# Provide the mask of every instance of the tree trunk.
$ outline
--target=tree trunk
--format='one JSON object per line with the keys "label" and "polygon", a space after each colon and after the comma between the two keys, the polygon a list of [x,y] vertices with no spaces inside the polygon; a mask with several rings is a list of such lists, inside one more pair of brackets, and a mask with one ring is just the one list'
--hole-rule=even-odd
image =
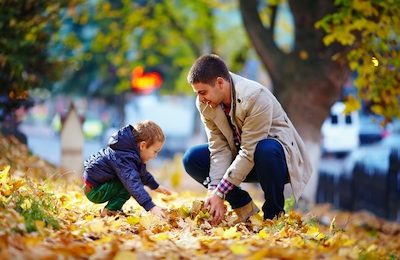
{"label": "tree trunk", "polygon": [[[285,109],[305,143],[313,164],[314,174],[303,196],[312,203],[315,198],[319,158],[320,128],[329,111],[330,106],[339,98],[341,88],[350,74],[347,65],[331,60],[334,53],[346,51],[340,46],[325,47],[322,42],[323,33],[314,28],[315,23],[326,14],[335,10],[331,1],[297,0],[289,1],[291,10],[295,21],[295,45],[293,50],[290,54],[286,54],[279,49],[273,39],[273,28],[267,28],[263,26],[257,10],[257,0],[239,0],[241,13],[244,25],[252,43],[262,62],[269,74],[273,83],[274,93]],[[276,23],[271,21],[272,25]]]}

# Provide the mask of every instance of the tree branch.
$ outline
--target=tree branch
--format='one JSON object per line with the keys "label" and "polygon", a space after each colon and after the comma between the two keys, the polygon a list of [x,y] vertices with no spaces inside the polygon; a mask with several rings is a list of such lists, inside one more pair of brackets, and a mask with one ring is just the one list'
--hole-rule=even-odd
{"label": "tree branch", "polygon": [[175,18],[174,14],[169,8],[168,4],[165,4],[164,7],[165,7],[165,11],[167,16],[170,20],[172,27],[176,29],[176,31],[180,33],[184,39],[185,39],[192,50],[194,54],[195,57],[201,56],[202,52],[199,46],[197,46],[196,42],[187,34],[184,26],[178,22],[179,21]]}
{"label": "tree branch", "polygon": [[[257,0],[239,0],[241,13],[243,22],[250,39],[254,46],[256,51],[262,62],[268,71],[274,85],[278,82],[281,74],[280,72],[280,68],[283,62],[285,62],[285,54],[278,48],[273,39],[273,27],[267,28],[264,27],[260,18],[257,8]],[[274,25],[275,15],[273,15],[273,20],[271,24]]]}

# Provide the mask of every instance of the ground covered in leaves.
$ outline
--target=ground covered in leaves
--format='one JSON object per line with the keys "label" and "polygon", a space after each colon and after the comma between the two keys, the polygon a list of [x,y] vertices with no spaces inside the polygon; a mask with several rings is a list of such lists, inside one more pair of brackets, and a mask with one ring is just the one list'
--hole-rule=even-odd
{"label": "ground covered in leaves", "polygon": [[[236,215],[230,210],[222,224],[214,227],[209,224],[210,216],[203,206],[204,194],[183,191],[170,196],[153,194],[156,204],[168,208],[168,219],[160,219],[146,212],[132,199],[123,208],[126,214],[102,218],[99,213],[104,205],[95,205],[87,200],[80,187],[79,183],[67,182],[56,173],[57,169],[36,157],[30,156],[24,147],[14,146],[0,138],[0,149],[2,155],[0,159],[0,259],[209,259],[259,259],[272,258],[297,259],[400,259],[400,224],[385,221],[365,212],[353,213],[331,210],[327,205],[316,207],[306,212],[289,211],[279,219],[263,221],[261,217],[252,217],[250,223],[233,224]],[[255,202],[260,206],[261,202]]]}

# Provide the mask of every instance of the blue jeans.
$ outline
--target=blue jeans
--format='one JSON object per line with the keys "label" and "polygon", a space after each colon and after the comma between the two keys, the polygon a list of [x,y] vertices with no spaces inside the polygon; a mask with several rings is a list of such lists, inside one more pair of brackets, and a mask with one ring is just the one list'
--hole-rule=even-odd
{"label": "blue jeans", "polygon": [[[284,212],[284,193],[283,195],[284,185],[289,181],[286,161],[283,148],[279,142],[273,139],[268,138],[260,141],[257,145],[254,156],[255,165],[243,182],[259,183],[264,193],[265,201],[262,208],[264,215],[264,219],[271,219],[283,212]],[[210,154],[207,143],[189,148],[184,155],[183,160],[183,164],[186,171],[192,178],[207,188],[203,183],[206,178],[209,177],[210,163]],[[233,209],[239,208],[249,203],[252,199],[247,191],[243,190],[239,187],[236,187],[226,194],[226,199],[230,204]]]}

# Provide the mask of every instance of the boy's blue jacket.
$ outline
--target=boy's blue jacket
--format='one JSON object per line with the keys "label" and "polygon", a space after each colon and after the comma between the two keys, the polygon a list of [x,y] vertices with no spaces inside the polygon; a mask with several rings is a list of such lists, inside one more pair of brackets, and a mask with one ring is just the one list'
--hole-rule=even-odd
{"label": "boy's blue jacket", "polygon": [[148,211],[155,206],[148,192],[144,189],[144,185],[146,185],[152,189],[157,189],[159,185],[151,174],[146,169],[146,165],[142,163],[134,136],[132,132],[133,127],[130,124],[121,129],[110,138],[108,143],[108,147],[99,151],[84,162],[84,173],[83,175],[84,181],[95,187],[107,182],[114,180],[119,179],[128,192],[133,196],[140,205]]}

